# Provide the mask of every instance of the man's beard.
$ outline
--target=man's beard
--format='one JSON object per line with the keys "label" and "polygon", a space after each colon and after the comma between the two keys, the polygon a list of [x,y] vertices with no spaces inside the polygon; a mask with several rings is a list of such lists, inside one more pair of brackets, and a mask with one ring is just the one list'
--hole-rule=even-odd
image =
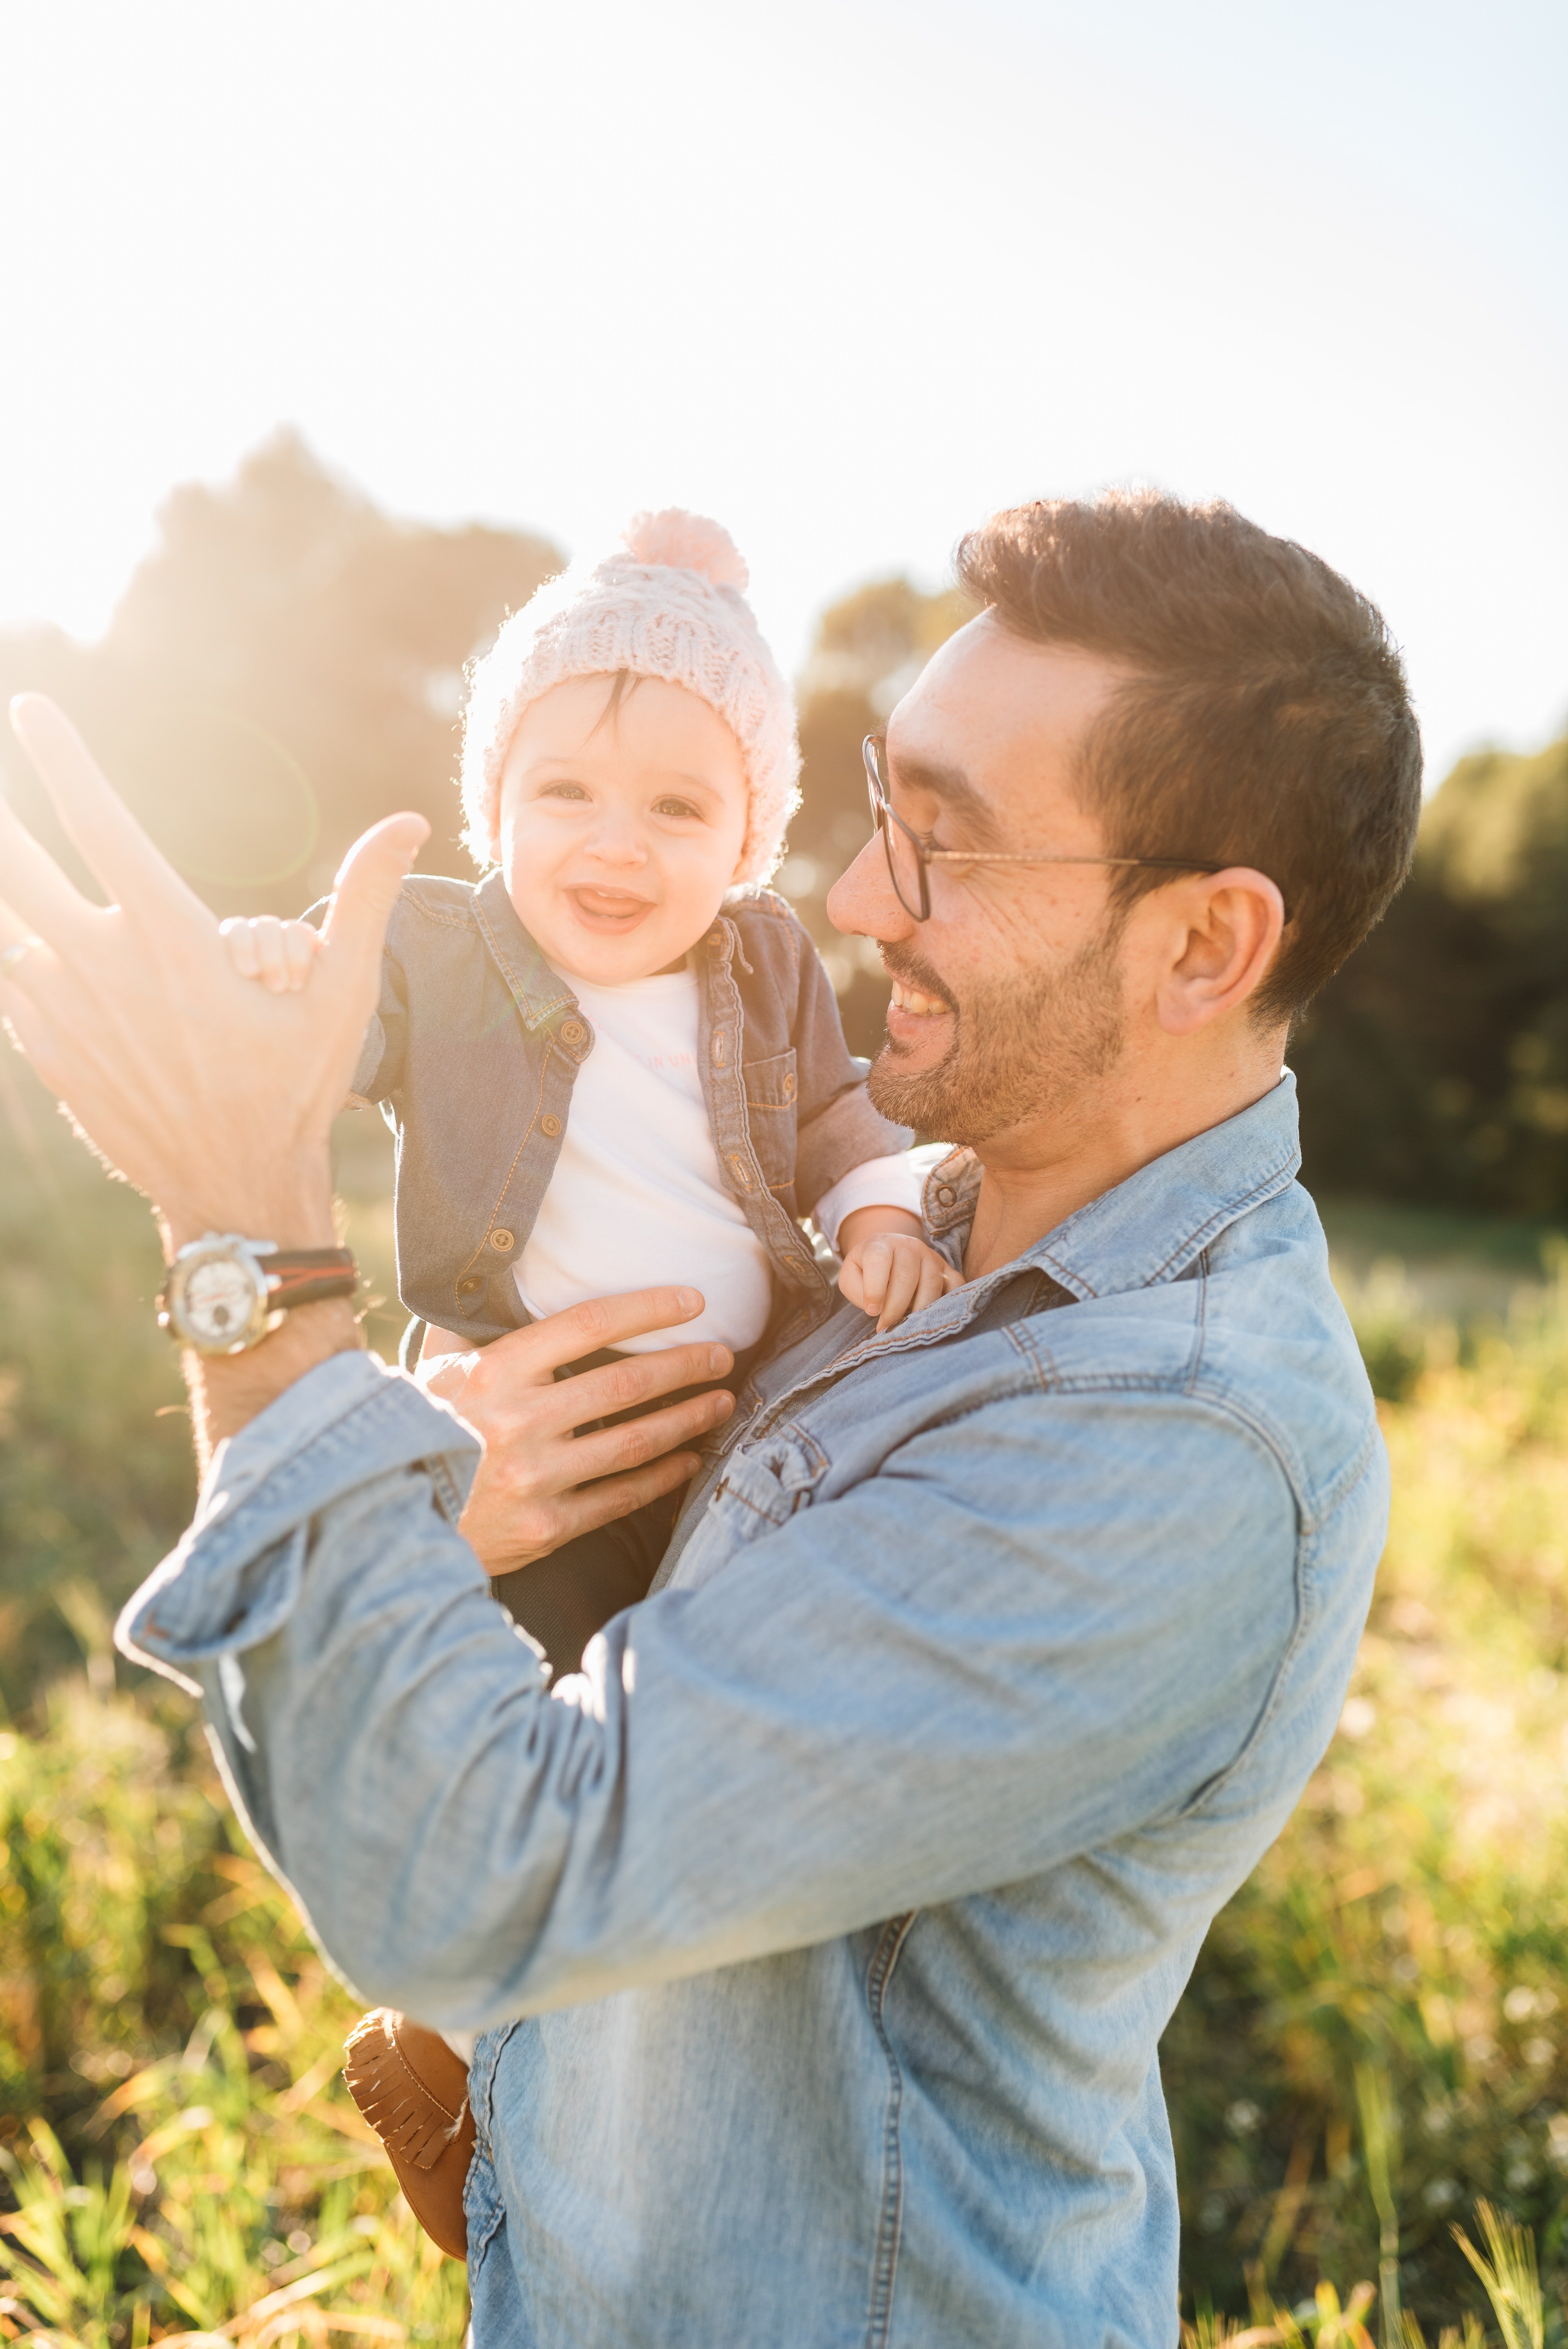
{"label": "man's beard", "polygon": [[961,1006],[931,967],[901,943],[882,947],[889,974],[949,1005],[954,1023],[951,1047],[935,1068],[905,1073],[899,1065],[909,1050],[888,1040],[869,1074],[869,1096],[884,1116],[927,1136],[973,1147],[1010,1128],[1075,1108],[1086,1089],[1109,1071],[1120,1054],[1124,1033],[1119,952],[1125,917],[1114,910],[1101,928],[1068,963],[1052,972],[1020,973],[975,988]]}

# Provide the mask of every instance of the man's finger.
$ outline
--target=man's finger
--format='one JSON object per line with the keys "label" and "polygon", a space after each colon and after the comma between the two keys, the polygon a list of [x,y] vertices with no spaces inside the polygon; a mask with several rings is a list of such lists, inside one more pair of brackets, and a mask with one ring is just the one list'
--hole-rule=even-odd
{"label": "man's finger", "polygon": [[[65,831],[109,897],[139,920],[199,917],[205,926],[211,916],[152,843],[102,773],[78,732],[55,703],[39,693],[18,694],[9,705],[13,729],[44,782]],[[82,912],[92,911],[41,850],[34,849],[57,885]],[[9,873],[10,843],[4,851]]]}
{"label": "man's finger", "polygon": [[[499,1362],[511,1356],[542,1376],[595,1351],[622,1345],[629,1338],[678,1328],[702,1311],[706,1301],[699,1289],[671,1286],[588,1300],[494,1341],[485,1351]],[[597,1412],[583,1411],[582,1417],[592,1417],[621,1405],[603,1402]],[[711,1374],[706,1371],[687,1372],[686,1378],[665,1382],[677,1384]],[[668,1359],[666,1355],[651,1355],[633,1358],[651,1362]],[[603,1375],[595,1371],[583,1376],[596,1378]],[[648,1393],[664,1391],[651,1385]]]}
{"label": "man's finger", "polygon": [[388,917],[409,869],[429,834],[429,823],[418,813],[405,812],[384,819],[353,843],[340,868],[322,932],[322,946],[328,963],[356,974],[372,971],[382,948]]}
{"label": "man's finger", "polygon": [[[573,1430],[629,1411],[645,1410],[663,1397],[694,1386],[705,1386],[727,1374],[734,1361],[727,1350],[706,1344],[631,1356],[536,1391],[530,1411],[531,1423],[543,1437],[569,1435]],[[621,1465],[645,1454],[634,1449],[627,1452]],[[582,1466],[577,1476],[605,1472]],[[651,1423],[651,1412],[645,1420],[627,1424]],[[670,1439],[666,1435],[656,1448],[664,1448]]]}
{"label": "man's finger", "polygon": [[732,1416],[736,1401],[727,1389],[717,1389],[652,1413],[577,1438],[572,1448],[572,1460],[583,1485],[637,1468],[667,1454],[673,1448],[689,1447]]}
{"label": "man's finger", "polygon": [[0,883],[9,902],[30,931],[42,932],[62,943],[78,938],[100,911],[78,892],[27,830],[4,799],[0,797]]}
{"label": "man's finger", "polygon": [[561,1495],[556,1505],[561,1527],[556,1547],[582,1533],[610,1524],[689,1482],[703,1467],[699,1454],[676,1452],[640,1468],[616,1475],[585,1488]]}
{"label": "man's finger", "polygon": [[40,986],[59,976],[59,959],[52,947],[26,925],[13,908],[0,901],[0,979],[26,996],[36,993]]}

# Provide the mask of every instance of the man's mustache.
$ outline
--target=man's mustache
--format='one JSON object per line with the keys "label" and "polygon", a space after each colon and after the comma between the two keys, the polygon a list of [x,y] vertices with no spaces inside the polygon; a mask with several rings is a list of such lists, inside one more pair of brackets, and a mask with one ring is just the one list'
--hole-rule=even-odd
{"label": "man's mustache", "polygon": [[911,947],[901,942],[879,943],[879,950],[883,966],[891,978],[940,1001],[956,1014],[958,1007],[954,997],[930,965]]}

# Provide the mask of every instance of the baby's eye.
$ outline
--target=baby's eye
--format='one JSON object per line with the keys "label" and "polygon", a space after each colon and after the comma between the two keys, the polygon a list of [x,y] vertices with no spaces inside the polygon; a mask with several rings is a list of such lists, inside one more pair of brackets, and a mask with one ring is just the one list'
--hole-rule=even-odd
{"label": "baby's eye", "polygon": [[550,796],[571,801],[586,801],[589,795],[581,784],[568,780],[562,780],[544,784],[539,796]]}
{"label": "baby's eye", "polygon": [[655,803],[655,813],[684,820],[701,821],[701,812],[689,801],[676,795],[668,795]]}

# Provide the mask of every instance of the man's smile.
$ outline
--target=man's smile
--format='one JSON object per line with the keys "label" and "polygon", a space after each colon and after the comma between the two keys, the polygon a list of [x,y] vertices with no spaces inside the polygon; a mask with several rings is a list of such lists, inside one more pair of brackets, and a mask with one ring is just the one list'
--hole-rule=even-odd
{"label": "man's smile", "polygon": [[892,1004],[914,1018],[929,1018],[946,1012],[951,1007],[942,1000],[907,986],[894,978],[892,988]]}

